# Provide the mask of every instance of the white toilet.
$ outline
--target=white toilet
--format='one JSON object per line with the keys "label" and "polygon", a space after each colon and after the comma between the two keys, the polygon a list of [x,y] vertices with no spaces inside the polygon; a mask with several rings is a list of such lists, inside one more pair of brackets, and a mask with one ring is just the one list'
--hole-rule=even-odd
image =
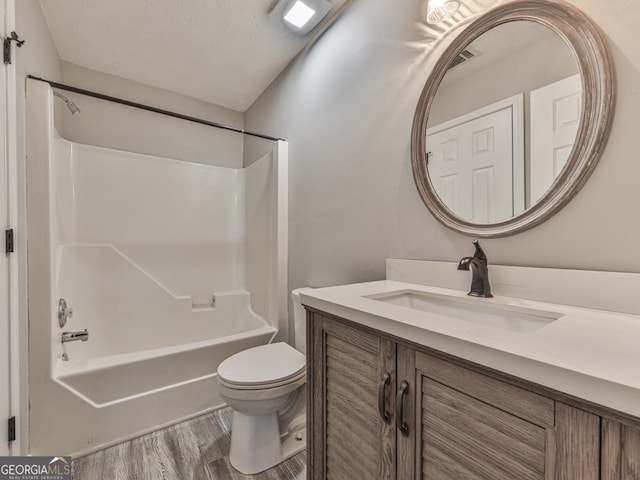
{"label": "white toilet", "polygon": [[306,373],[306,315],[299,298],[299,293],[303,288],[292,291],[296,349],[285,343],[275,343],[252,348],[238,353],[224,360],[219,366],[217,372],[219,391],[224,401],[234,410],[232,423],[230,461],[234,468],[244,474],[258,473],[278,464],[306,448],[306,397],[305,393]]}

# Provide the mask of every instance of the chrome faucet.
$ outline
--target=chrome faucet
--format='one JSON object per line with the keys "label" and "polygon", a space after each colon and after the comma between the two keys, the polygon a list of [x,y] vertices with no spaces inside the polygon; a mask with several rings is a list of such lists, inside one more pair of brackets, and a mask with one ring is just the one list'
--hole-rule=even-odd
{"label": "chrome faucet", "polygon": [[473,257],[464,257],[459,261],[458,270],[464,270],[468,271],[471,266],[472,276],[471,288],[468,295],[472,296],[489,298],[493,297],[489,281],[487,256],[480,246],[478,240],[473,240],[473,244],[475,247],[475,252]]}
{"label": "chrome faucet", "polygon": [[84,331],[68,332],[62,332],[62,343],[65,343],[73,341],[80,341],[84,342],[88,341],[89,337],[89,333],[87,329],[82,330]]}

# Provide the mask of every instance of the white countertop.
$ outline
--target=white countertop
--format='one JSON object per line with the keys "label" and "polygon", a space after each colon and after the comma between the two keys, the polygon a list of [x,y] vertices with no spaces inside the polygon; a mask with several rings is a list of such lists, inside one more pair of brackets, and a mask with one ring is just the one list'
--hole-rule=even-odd
{"label": "white countertop", "polygon": [[531,333],[519,333],[387,303],[364,297],[388,292],[404,290],[468,298],[467,291],[456,290],[390,280],[379,281],[301,291],[300,297],[303,304],[375,329],[521,378],[640,418],[640,316],[499,296],[492,298],[472,298],[479,305],[510,305],[558,313],[560,318]]}

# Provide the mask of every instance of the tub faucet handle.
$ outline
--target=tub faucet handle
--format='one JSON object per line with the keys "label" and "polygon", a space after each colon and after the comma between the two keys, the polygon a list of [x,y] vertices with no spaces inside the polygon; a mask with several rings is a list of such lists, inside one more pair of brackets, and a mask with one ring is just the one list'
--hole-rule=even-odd
{"label": "tub faucet handle", "polygon": [[60,298],[58,303],[57,312],[58,319],[60,328],[64,328],[67,322],[67,320],[73,316],[73,309],[69,306],[64,298]]}

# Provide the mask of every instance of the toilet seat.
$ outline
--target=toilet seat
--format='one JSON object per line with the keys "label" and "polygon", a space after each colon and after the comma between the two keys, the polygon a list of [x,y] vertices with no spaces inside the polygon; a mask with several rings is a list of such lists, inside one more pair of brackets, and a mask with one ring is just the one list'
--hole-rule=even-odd
{"label": "toilet seat", "polygon": [[230,382],[220,377],[218,379],[218,383],[229,389],[240,390],[267,390],[287,385],[305,379],[306,375],[306,368],[305,368],[294,376],[279,381],[250,384],[239,384]]}
{"label": "toilet seat", "polygon": [[304,374],[296,380],[283,383],[281,385],[268,388],[238,388],[235,386],[226,384],[218,378],[218,384],[219,392],[228,404],[230,399],[235,401],[254,402],[258,402],[275,399],[291,393],[295,391],[306,383],[306,374]]}
{"label": "toilet seat", "polygon": [[219,382],[229,389],[246,390],[261,390],[279,387],[292,383],[296,383],[306,375],[306,356],[284,342],[280,342],[251,348],[238,353],[224,360],[219,366],[217,371]]}

